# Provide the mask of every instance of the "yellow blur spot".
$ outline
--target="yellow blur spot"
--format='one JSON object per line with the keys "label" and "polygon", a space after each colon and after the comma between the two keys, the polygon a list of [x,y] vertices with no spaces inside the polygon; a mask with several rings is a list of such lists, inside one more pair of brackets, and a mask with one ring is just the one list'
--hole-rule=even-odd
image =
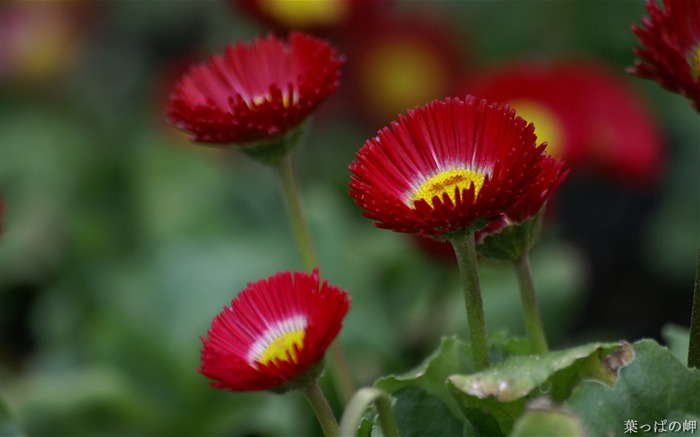
{"label": "yellow blur spot", "polygon": [[409,41],[388,41],[376,47],[372,48],[366,56],[360,74],[360,78],[365,98],[375,114],[381,118],[387,120],[395,118],[396,114],[403,113],[407,109],[424,104],[433,99],[441,97],[447,87],[444,68],[441,62],[429,48]]}
{"label": "yellow blur spot", "polygon": [[436,196],[441,199],[443,194],[447,194],[454,204],[455,202],[455,188],[457,188],[460,192],[470,187],[474,183],[475,197],[476,198],[484,183],[485,175],[475,171],[464,169],[452,169],[441,172],[424,182],[414,194],[411,199],[411,205],[417,201],[424,200],[431,206],[435,206],[431,199]]}
{"label": "yellow blur spot", "polygon": [[692,49],[688,58],[689,64],[691,69],[691,73],[694,80],[698,80],[700,77],[700,42],[694,51]]}
{"label": "yellow blur spot", "polygon": [[296,363],[297,361],[296,348],[302,349],[305,331],[301,330],[286,333],[277,338],[268,345],[261,355],[258,361],[263,365],[267,365],[274,361],[289,361],[289,359]]}
{"label": "yellow blur spot", "polygon": [[555,113],[544,105],[540,103],[529,100],[515,100],[510,102],[511,107],[516,110],[516,115],[520,116],[529,123],[533,123],[535,127],[535,132],[539,143],[547,141],[548,145],[546,150],[548,154],[559,158],[563,153],[564,143],[565,139],[564,128]]}
{"label": "yellow blur spot", "polygon": [[265,13],[284,23],[291,28],[302,28],[317,25],[332,25],[340,22],[346,17],[348,4],[346,0],[261,0],[259,3],[261,10]]}

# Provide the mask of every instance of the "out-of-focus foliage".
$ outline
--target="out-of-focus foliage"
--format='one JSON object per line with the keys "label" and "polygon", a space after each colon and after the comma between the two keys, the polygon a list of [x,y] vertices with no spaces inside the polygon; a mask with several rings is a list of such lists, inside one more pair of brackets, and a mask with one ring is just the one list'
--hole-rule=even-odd
{"label": "out-of-focus foliage", "polygon": [[[191,145],[164,121],[163,102],[185,59],[203,60],[229,43],[269,31],[227,2],[4,2],[0,6],[2,40],[0,114],[0,186],[4,211],[0,249],[0,374],[2,433],[10,435],[311,435],[321,433],[301,395],[235,394],[211,389],[198,372],[200,341],[214,316],[248,283],[282,270],[301,269],[273,172],[237,153]],[[622,76],[650,104],[663,132],[668,155],[664,175],[657,185],[640,191],[589,174],[573,175],[561,189],[531,260],[546,330],[554,349],[591,339],[604,340],[658,336],[665,321],[687,326],[694,268],[700,234],[698,118],[684,100],[638,78]],[[423,252],[405,236],[374,228],[360,213],[347,194],[348,165],[364,141],[380,126],[356,116],[349,77],[341,77],[341,88],[317,113],[305,144],[294,156],[323,277],[351,292],[353,304],[340,337],[357,380],[365,386],[388,372],[406,372],[437,348],[443,335],[468,335],[456,266]],[[473,69],[516,58],[592,57],[622,72],[632,62],[635,39],[628,27],[644,14],[643,2],[538,2],[532,1],[396,2],[384,13],[438,16],[456,30],[457,46],[465,48],[460,64]],[[515,335],[523,335],[515,275],[509,265],[484,264],[481,273],[489,332],[504,329]],[[353,34],[331,37],[348,56],[347,74],[363,47],[352,47]],[[54,23],[45,33],[32,31]]]}

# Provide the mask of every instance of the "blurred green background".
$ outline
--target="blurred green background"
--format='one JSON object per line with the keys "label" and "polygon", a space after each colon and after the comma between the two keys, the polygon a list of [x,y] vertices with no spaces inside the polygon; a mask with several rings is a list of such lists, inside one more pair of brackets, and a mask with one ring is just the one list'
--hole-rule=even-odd
{"label": "blurred green background", "polygon": [[[3,436],[146,436],[237,436],[314,435],[320,432],[302,395],[236,394],[211,389],[198,373],[200,341],[214,317],[246,284],[283,270],[301,270],[273,171],[235,152],[194,146],[164,121],[164,103],[174,79],[191,60],[202,61],[231,42],[248,41],[269,29],[235,4],[215,1],[139,2],[3,2],[0,116],[0,187],[3,205],[0,271],[0,358]],[[594,175],[572,174],[558,195],[557,209],[531,259],[549,340],[555,348],[592,340],[660,338],[662,327],[671,322],[687,327],[700,230],[700,123],[685,98],[664,91],[655,83],[624,75],[638,41],[628,28],[646,13],[642,1],[575,2],[507,1],[385,2],[389,14],[435,15],[453,28],[456,45],[464,49],[464,64],[474,69],[512,58],[537,57],[547,60],[581,54],[608,64],[647,102],[661,129],[668,158],[660,181],[649,188],[628,187]],[[347,195],[348,167],[358,149],[382,124],[363,123],[347,108],[345,84],[353,80],[343,75],[339,91],[322,106],[295,160],[323,277],[351,293],[352,306],[340,338],[358,382],[367,386],[384,373],[408,371],[439,344],[440,335],[466,335],[466,323],[455,265],[423,252],[408,237],[373,227]],[[481,272],[489,331],[523,334],[514,274],[509,266],[485,264]],[[342,50],[352,42],[331,34]]]}

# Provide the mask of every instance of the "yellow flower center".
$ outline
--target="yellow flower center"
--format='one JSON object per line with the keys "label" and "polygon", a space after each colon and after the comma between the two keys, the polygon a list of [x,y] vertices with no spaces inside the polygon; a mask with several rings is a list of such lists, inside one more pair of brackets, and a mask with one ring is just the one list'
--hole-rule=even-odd
{"label": "yellow flower center", "polygon": [[303,345],[303,341],[305,336],[305,331],[301,330],[286,333],[272,341],[263,352],[258,361],[265,366],[274,361],[288,361],[289,359],[296,363],[297,361],[296,348],[301,349]]}
{"label": "yellow flower center", "polygon": [[441,172],[433,176],[423,183],[413,194],[410,200],[410,207],[417,201],[424,200],[431,206],[435,206],[432,200],[435,196],[442,199],[443,194],[447,194],[454,204],[456,200],[455,195],[455,189],[462,191],[470,188],[471,184],[474,183],[474,193],[476,198],[483,185],[485,179],[485,175],[476,171],[464,169],[449,169]]}
{"label": "yellow flower center", "polygon": [[510,102],[512,108],[516,109],[516,114],[525,120],[534,124],[537,137],[539,142],[547,141],[547,153],[556,157],[560,157],[563,153],[563,141],[565,140],[564,129],[555,113],[544,105],[530,100],[514,100]]}
{"label": "yellow flower center", "polygon": [[691,70],[691,74],[694,80],[698,80],[700,77],[700,41],[696,48],[690,52],[688,59]]}
{"label": "yellow flower center", "polygon": [[332,25],[343,20],[348,11],[347,10],[348,6],[346,0],[264,0],[260,2],[260,9],[266,13],[284,23],[291,28],[301,28],[320,24],[325,25]]}
{"label": "yellow flower center", "polygon": [[252,344],[247,357],[249,364],[256,368],[258,364],[267,365],[276,361],[287,361],[297,362],[297,356],[296,349],[302,350],[304,344],[305,332],[307,321],[303,315],[295,315],[283,320],[280,320],[270,325],[266,331]]}
{"label": "yellow flower center", "polygon": [[364,96],[373,106],[373,110],[376,116],[388,119],[405,110],[425,103],[444,94],[446,87],[446,73],[440,59],[431,51],[427,48],[410,41],[388,41],[382,43],[371,50],[361,67],[360,79]]}

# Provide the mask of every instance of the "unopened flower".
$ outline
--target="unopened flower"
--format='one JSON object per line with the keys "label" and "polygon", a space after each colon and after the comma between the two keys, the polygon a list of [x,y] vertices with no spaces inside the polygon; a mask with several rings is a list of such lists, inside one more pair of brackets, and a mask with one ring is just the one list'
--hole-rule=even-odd
{"label": "unopened flower", "polygon": [[518,203],[476,233],[477,249],[480,255],[490,258],[505,260],[515,260],[526,254],[532,247],[537,239],[546,203],[568,175],[569,170],[565,168],[563,161],[547,156],[540,163],[541,174],[534,183],[530,185]]}
{"label": "unopened flower", "polygon": [[507,105],[499,106],[469,96],[464,99],[451,98],[443,101],[434,101],[422,107],[411,110],[366,142],[349,168],[353,174],[350,182],[351,194],[357,204],[365,210],[363,215],[376,221],[376,226],[400,232],[419,234],[436,238],[450,238],[456,232],[476,230],[514,206],[540,176],[542,160],[545,156],[545,144],[537,145],[533,125],[518,117]]}
{"label": "unopened flower", "polygon": [[642,18],[642,27],[633,24],[632,30],[638,38],[642,46],[633,49],[638,58],[633,66],[628,69],[629,72],[638,76],[656,81],[665,88],[691,99],[693,107],[700,113],[700,2],[693,0],[663,0],[663,11],[654,0],[647,0],[646,5],[649,16]]}
{"label": "unopened flower", "polygon": [[213,380],[211,386],[234,391],[253,391],[268,390],[279,392],[304,387],[319,375],[325,351],[340,331],[343,319],[349,309],[349,297],[346,292],[325,282],[321,283],[316,269],[312,274],[297,272],[280,272],[268,278],[248,285],[213,321],[207,338],[202,338],[201,365],[199,372]]}
{"label": "unopened flower", "polygon": [[244,150],[265,143],[274,142],[294,133],[330,93],[337,88],[342,58],[331,45],[314,37],[296,32],[290,34],[286,42],[271,35],[264,38],[258,38],[251,44],[240,43],[226,48],[222,57],[215,55],[205,64],[193,66],[176,85],[167,108],[168,119],[173,125],[190,133],[193,141],[204,143],[233,144],[241,145]]}

